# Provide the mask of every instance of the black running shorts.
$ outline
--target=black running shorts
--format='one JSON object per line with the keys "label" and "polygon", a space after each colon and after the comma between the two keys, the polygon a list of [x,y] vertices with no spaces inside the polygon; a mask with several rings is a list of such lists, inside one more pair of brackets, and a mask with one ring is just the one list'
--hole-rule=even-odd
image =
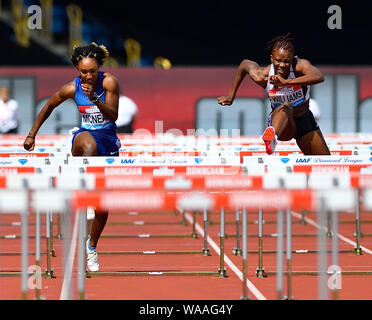
{"label": "black running shorts", "polygon": [[295,139],[299,139],[309,132],[314,131],[319,129],[319,127],[313,116],[312,112],[308,109],[302,116],[297,117],[293,117],[296,127],[296,134]]}

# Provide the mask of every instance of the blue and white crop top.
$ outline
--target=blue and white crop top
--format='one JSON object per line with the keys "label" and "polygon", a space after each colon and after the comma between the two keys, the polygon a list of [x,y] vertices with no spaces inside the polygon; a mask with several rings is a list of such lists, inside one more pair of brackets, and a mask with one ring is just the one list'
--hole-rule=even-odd
{"label": "blue and white crop top", "polygon": [[[75,87],[75,93],[74,100],[78,107],[79,111],[81,115],[81,123],[80,127],[87,130],[97,130],[104,129],[108,130],[116,128],[116,125],[104,116],[96,105],[90,101],[88,97],[83,91],[81,87],[81,78],[80,76],[74,79]],[[95,91],[97,95],[101,95],[100,100],[105,103],[106,92],[103,88],[103,78],[104,72],[100,71],[99,70],[97,82],[97,87]]]}
{"label": "blue and white crop top", "polygon": [[[285,102],[289,103],[294,107],[300,106],[310,98],[310,86],[306,85],[291,84],[281,87],[277,87],[272,84],[269,81],[265,89],[267,91],[271,104],[274,109],[278,107]],[[291,63],[288,79],[292,79],[296,78],[293,67]],[[274,66],[271,64],[269,75],[270,76],[275,74]]]}

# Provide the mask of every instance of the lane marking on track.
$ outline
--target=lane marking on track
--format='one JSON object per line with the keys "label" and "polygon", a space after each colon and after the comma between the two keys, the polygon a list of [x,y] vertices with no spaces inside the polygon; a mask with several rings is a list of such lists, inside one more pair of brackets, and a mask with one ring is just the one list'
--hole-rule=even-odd
{"label": "lane marking on track", "polygon": [[77,242],[77,237],[79,221],[79,214],[76,214],[74,223],[72,236],[69,253],[67,259],[63,282],[60,296],[60,300],[66,300],[70,299],[69,294],[70,296],[71,281],[73,268]]}
{"label": "lane marking on track", "polygon": [[[267,300],[267,299],[258,289],[252,282],[247,279],[247,281],[246,279],[248,289],[249,289],[258,300]],[[242,273],[236,265],[231,261],[229,257],[227,257],[225,253],[224,256],[224,260],[225,262],[230,268],[239,278],[242,282],[243,280],[243,275]],[[208,243],[213,250],[219,255],[220,255],[220,249],[216,242],[208,236],[207,235],[207,239]],[[202,227],[197,223],[195,223],[195,227],[198,233],[204,238],[204,231]],[[191,225],[193,220],[193,219],[191,215],[187,213],[184,215]]]}
{"label": "lane marking on track", "polygon": [[[322,229],[327,232],[327,228],[325,227],[321,227],[313,220],[309,218],[305,217],[305,221],[318,229]],[[356,247],[357,243],[349,239],[338,233],[337,232],[337,237],[347,243],[355,247]],[[365,252],[372,255],[372,251],[369,249],[361,245],[360,244],[360,248]],[[301,214],[297,213],[292,211],[292,215],[297,218],[300,219],[302,218]]]}

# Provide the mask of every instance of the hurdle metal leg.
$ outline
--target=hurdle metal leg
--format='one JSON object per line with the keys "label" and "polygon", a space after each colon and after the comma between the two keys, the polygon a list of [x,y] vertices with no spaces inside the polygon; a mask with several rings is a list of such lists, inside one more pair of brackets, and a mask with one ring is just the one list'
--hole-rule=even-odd
{"label": "hurdle metal leg", "polygon": [[306,210],[302,210],[301,212],[301,216],[300,223],[303,225],[307,225],[306,218],[305,220]]}
{"label": "hurdle metal leg", "polygon": [[323,231],[326,229],[327,221],[327,216],[325,200],[323,197],[320,200],[320,206],[317,211],[317,220],[319,226],[318,237],[318,270],[320,275],[318,279],[318,294],[319,300],[328,300],[327,275],[327,233]]}
{"label": "hurdle metal leg", "polygon": [[267,275],[263,267],[263,243],[262,245],[263,239],[263,211],[262,206],[260,209],[259,207],[258,218],[258,254],[259,256],[258,267],[256,270],[256,276],[260,278],[267,277]]}
{"label": "hurdle metal leg", "polygon": [[225,213],[224,208],[221,208],[220,213],[220,266],[218,270],[220,278],[227,277],[226,270],[224,266],[224,250],[225,230],[225,224],[224,226],[225,220]]}
{"label": "hurdle metal leg", "polygon": [[356,248],[354,248],[354,253],[357,255],[362,255],[362,250],[360,246],[361,231],[360,222],[360,203],[359,190],[357,187],[355,190],[355,212],[356,218],[355,216],[356,230]]}
{"label": "hurdle metal leg", "polygon": [[185,216],[185,212],[183,209],[181,213],[182,217],[182,223],[181,221],[182,225],[186,226],[187,224],[186,217]]}
{"label": "hurdle metal leg", "polygon": [[28,211],[24,211],[23,213],[22,211],[22,226],[21,230],[22,234],[21,238],[22,258],[21,256],[22,266],[21,287],[22,295],[22,299],[27,301],[28,297],[28,274],[29,276],[28,269],[28,216],[29,212]]}
{"label": "hurdle metal leg", "polygon": [[339,276],[338,272],[340,269],[339,265],[338,252],[338,212],[336,211],[332,211],[332,228],[333,232],[332,241],[332,265],[334,274],[331,277],[333,289],[333,298],[334,300],[338,299],[339,293],[339,280],[340,274]]}
{"label": "hurdle metal leg", "polygon": [[238,208],[236,210],[236,220],[235,218],[236,224],[236,232],[237,244],[236,248],[233,249],[233,254],[236,256],[241,256],[242,254],[242,250],[240,247],[240,212]]}
{"label": "hurdle metal leg", "polygon": [[243,276],[242,287],[243,285],[242,292],[243,291],[241,299],[244,300],[249,300],[250,298],[247,292],[247,238],[247,213],[245,207],[242,212],[242,256],[243,270],[242,274]]}
{"label": "hurdle metal leg", "polygon": [[210,251],[208,247],[208,234],[207,230],[208,224],[208,213],[207,209],[204,209],[203,213],[204,229],[204,247],[202,251],[204,256],[211,256]]}
{"label": "hurdle metal leg", "polygon": [[36,231],[35,243],[36,247],[35,252],[35,258],[36,272],[35,276],[36,276],[35,297],[36,301],[41,299],[41,272],[40,274],[41,266],[41,262],[40,264],[41,256],[41,222],[40,211],[36,210]]}
{"label": "hurdle metal leg", "polygon": [[85,291],[86,266],[86,247],[87,225],[87,216],[84,211],[77,213],[79,216],[79,222],[78,245],[78,286],[77,284],[78,290],[78,300],[86,300]]}
{"label": "hurdle metal leg", "polygon": [[50,218],[49,222],[50,226],[50,253],[52,257],[56,257],[54,248],[53,243],[53,213],[51,210],[49,213],[49,218]]}
{"label": "hurdle metal leg", "polygon": [[62,227],[63,221],[62,223],[63,215],[60,213],[58,213],[57,216],[57,238],[58,240],[62,240]]}
{"label": "hurdle metal leg", "polygon": [[331,224],[331,214],[329,210],[326,211],[327,221],[327,237],[331,238],[332,237]]}
{"label": "hurdle metal leg", "polygon": [[198,238],[198,236],[196,230],[196,213],[194,209],[192,212],[192,235],[191,233],[192,238],[196,238],[194,239]]}
{"label": "hurdle metal leg", "polygon": [[52,251],[50,239],[51,238],[50,223],[50,212],[48,209],[45,214],[46,230],[46,237],[47,257],[47,267],[45,271],[45,276],[48,280],[49,279],[55,278],[54,271],[51,267],[51,263]]}
{"label": "hurdle metal leg", "polygon": [[[69,204],[66,199],[66,209],[63,215],[63,220],[62,218],[63,223],[62,228],[63,226],[63,274],[64,279],[61,292],[61,300],[70,300],[73,296],[72,292],[74,291],[73,288],[74,285],[71,280],[71,272],[73,268],[72,263],[72,259],[70,259],[70,252],[72,252],[72,238],[73,234],[72,229],[72,225],[75,225],[72,219],[72,213],[70,209]],[[77,215],[80,213],[76,212],[75,214]]]}
{"label": "hurdle metal leg", "polygon": [[291,210],[288,209],[286,212],[286,224],[287,230],[286,235],[286,246],[287,268],[287,296],[284,297],[285,300],[293,300],[292,291],[292,239],[291,235],[292,231],[292,217]]}
{"label": "hurdle metal leg", "polygon": [[283,223],[284,225],[283,218],[283,211],[279,210],[277,213],[277,255],[276,259],[277,269],[276,283],[277,293],[277,298],[278,300],[282,300],[283,296],[283,238],[284,228]]}

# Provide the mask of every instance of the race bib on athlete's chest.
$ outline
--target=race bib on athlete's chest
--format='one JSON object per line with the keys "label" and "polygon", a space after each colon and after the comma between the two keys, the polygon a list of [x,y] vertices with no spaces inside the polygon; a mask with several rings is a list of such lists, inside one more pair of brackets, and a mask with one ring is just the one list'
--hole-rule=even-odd
{"label": "race bib on athlete's chest", "polygon": [[305,97],[303,91],[303,89],[301,85],[289,85],[282,87],[278,88],[274,88],[268,91],[269,98],[271,103],[274,108],[278,107],[285,102],[289,103],[294,107],[298,106],[304,103],[305,101]]}
{"label": "race bib on athlete's chest", "polygon": [[92,130],[93,129],[101,129],[107,127],[110,123],[110,121],[104,116],[96,105],[90,105],[86,106],[79,106],[79,111],[81,115],[81,127],[83,128]]}

